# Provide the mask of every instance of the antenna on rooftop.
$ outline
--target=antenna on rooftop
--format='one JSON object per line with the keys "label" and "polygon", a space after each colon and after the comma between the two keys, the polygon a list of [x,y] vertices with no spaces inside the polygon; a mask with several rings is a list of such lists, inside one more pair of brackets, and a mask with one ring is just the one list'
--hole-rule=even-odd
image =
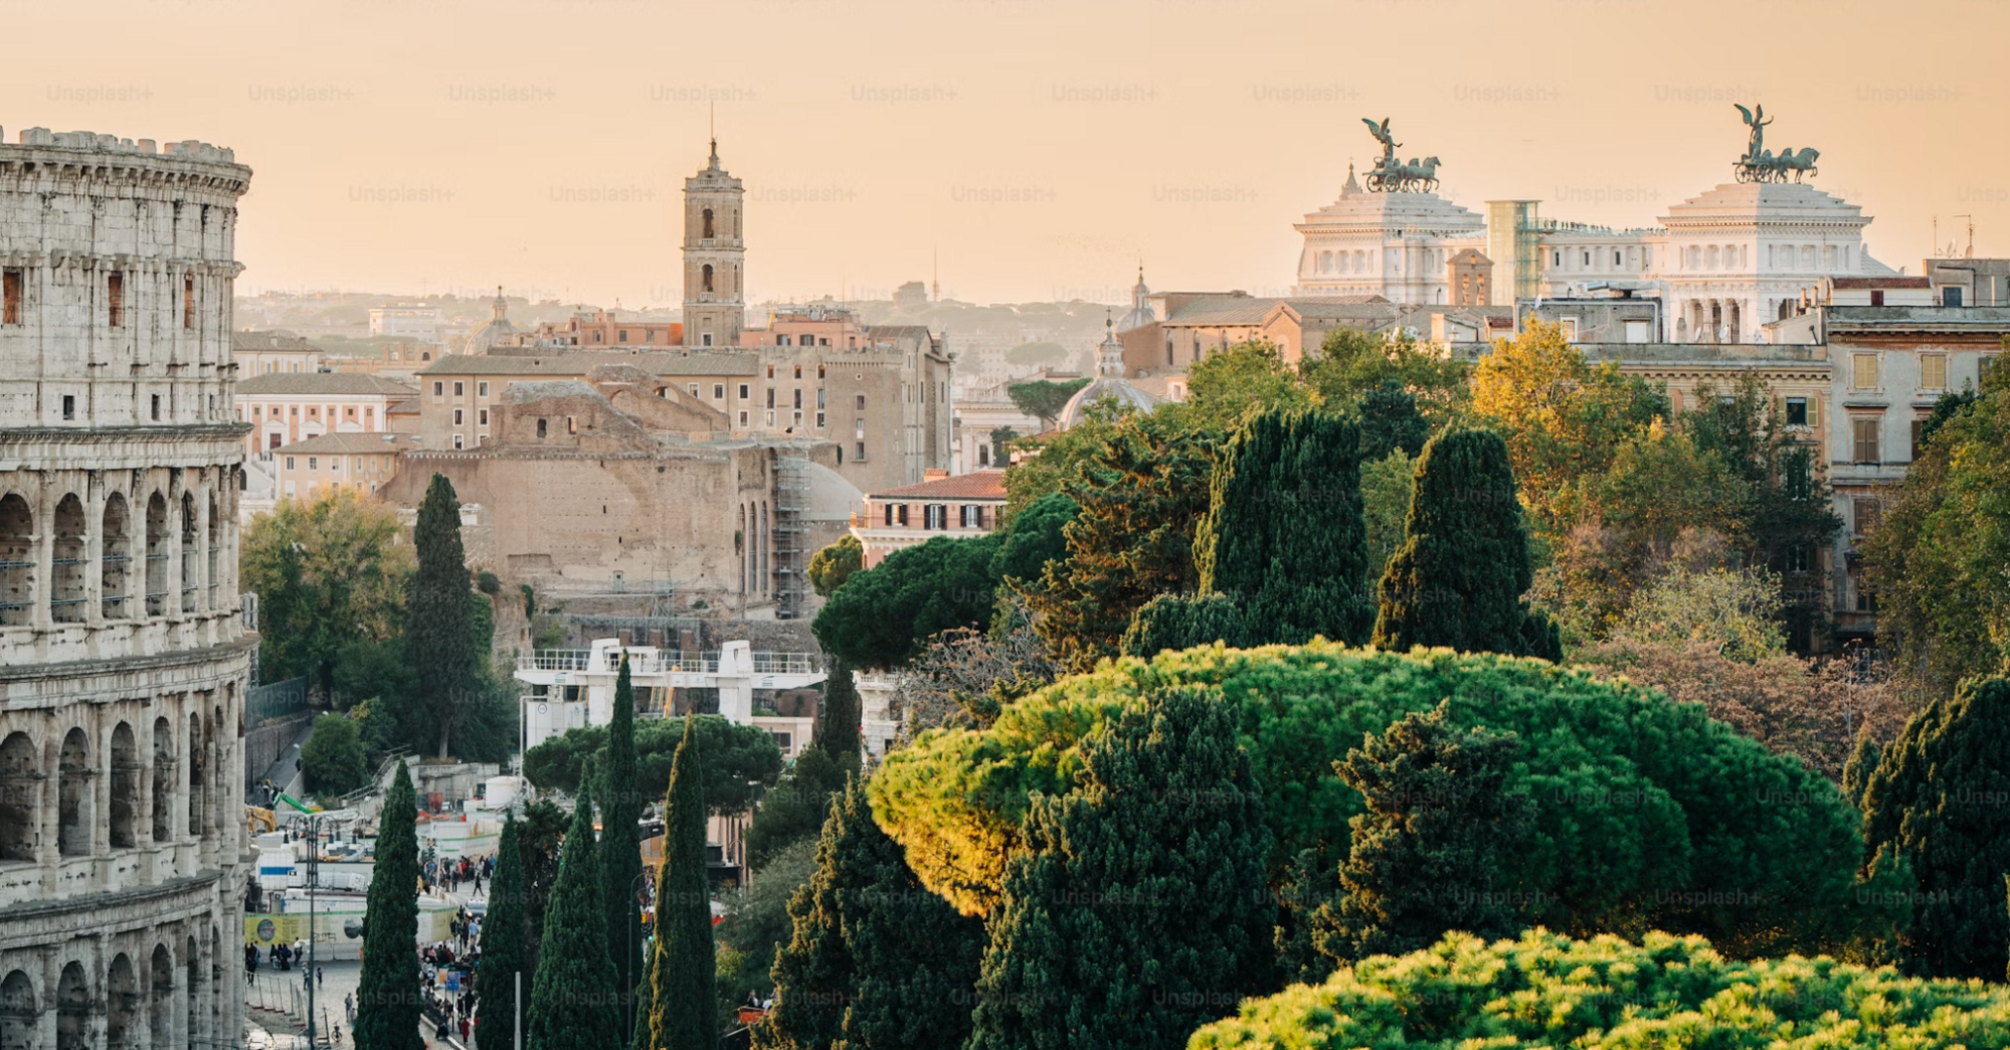
{"label": "antenna on rooftop", "polygon": [[1967,220],[1967,245],[1963,257],[1973,259],[1973,241],[1974,225],[1972,215],[1965,214],[1952,217]]}

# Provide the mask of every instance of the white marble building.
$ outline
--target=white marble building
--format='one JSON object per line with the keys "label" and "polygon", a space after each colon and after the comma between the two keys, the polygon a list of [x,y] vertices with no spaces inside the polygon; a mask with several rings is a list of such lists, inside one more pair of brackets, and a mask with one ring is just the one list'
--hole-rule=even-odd
{"label": "white marble building", "polygon": [[0,1049],[229,1046],[241,1036],[243,708],[254,635],[242,626],[237,576],[237,501],[245,428],[233,416],[231,339],[237,205],[252,173],[216,147],[30,129],[17,145],[0,145]]}
{"label": "white marble building", "polygon": [[1539,218],[1537,201],[1491,201],[1484,215],[1428,192],[1377,192],[1364,189],[1351,170],[1338,198],[1294,226],[1303,237],[1294,296],[1379,295],[1399,304],[1428,305],[1457,303],[1449,264],[1462,250],[1477,249],[1493,263],[1489,301],[1498,306],[1533,297],[1576,297],[1606,287],[1662,298],[1664,325],[1659,342],[1760,342],[1762,324],[1788,316],[1794,303],[1828,277],[1882,276],[1895,272],[1868,255],[1861,232],[1871,220],[1859,208],[1805,183],[1751,182],[1722,184],[1666,209],[1653,226],[1620,229]]}

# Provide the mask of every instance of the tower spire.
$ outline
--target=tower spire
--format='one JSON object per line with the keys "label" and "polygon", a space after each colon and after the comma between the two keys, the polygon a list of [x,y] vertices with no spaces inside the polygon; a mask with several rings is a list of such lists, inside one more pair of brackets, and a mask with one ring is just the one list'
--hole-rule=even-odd
{"label": "tower spire", "polygon": [[719,158],[717,149],[716,128],[716,102],[708,103],[708,135],[710,142],[710,167],[714,170],[719,169]]}

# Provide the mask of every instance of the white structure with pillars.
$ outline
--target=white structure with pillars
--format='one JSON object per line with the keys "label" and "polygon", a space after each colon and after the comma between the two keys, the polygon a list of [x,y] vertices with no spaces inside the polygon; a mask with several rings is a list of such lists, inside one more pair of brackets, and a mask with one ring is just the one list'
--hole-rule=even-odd
{"label": "white structure with pillars", "polygon": [[676,689],[703,688],[718,690],[718,714],[735,723],[761,726],[776,735],[789,759],[808,743],[814,719],[754,713],[754,691],[804,688],[826,681],[812,654],[754,652],[747,641],[726,642],[718,652],[686,652],[646,646],[622,646],[617,639],[599,639],[589,649],[538,650],[520,656],[514,677],[532,690],[521,698],[524,750],[578,727],[607,725],[612,719],[614,694],[622,658],[626,654],[641,717],[663,717]]}

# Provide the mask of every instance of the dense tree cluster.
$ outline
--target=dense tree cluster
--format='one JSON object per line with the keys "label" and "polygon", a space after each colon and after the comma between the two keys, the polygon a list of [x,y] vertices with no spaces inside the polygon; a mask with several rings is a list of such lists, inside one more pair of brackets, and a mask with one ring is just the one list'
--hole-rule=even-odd
{"label": "dense tree cluster", "polygon": [[[686,721],[691,722],[696,761],[705,780],[705,796],[716,813],[743,813],[766,787],[773,785],[783,772],[783,758],[772,734],[760,726],[735,724],[716,714],[646,720],[634,726],[635,782],[641,785],[667,784],[675,752],[684,739]],[[571,729],[530,749],[523,758],[524,775],[540,789],[571,792],[580,789],[592,765],[607,763],[610,727],[590,726]],[[659,796],[652,788],[644,787],[649,802]]]}
{"label": "dense tree cluster", "polygon": [[2002,1045],[2010,1030],[2010,993],[1999,986],[1905,978],[1890,971],[1807,958],[1742,962],[1725,959],[1701,938],[1649,933],[1633,944],[1610,935],[1580,940],[1533,929],[1514,941],[1487,942],[1456,934],[1421,952],[1363,960],[1320,983],[1298,985],[1272,997],[1244,1004],[1240,1015],[1202,1027],[1191,1039],[1189,1050],[1269,1050],[1281,1047],[1416,1047],[1434,1050],[1483,1046],[1491,1050],[1632,1050],[1649,1047],[1972,1047]]}

